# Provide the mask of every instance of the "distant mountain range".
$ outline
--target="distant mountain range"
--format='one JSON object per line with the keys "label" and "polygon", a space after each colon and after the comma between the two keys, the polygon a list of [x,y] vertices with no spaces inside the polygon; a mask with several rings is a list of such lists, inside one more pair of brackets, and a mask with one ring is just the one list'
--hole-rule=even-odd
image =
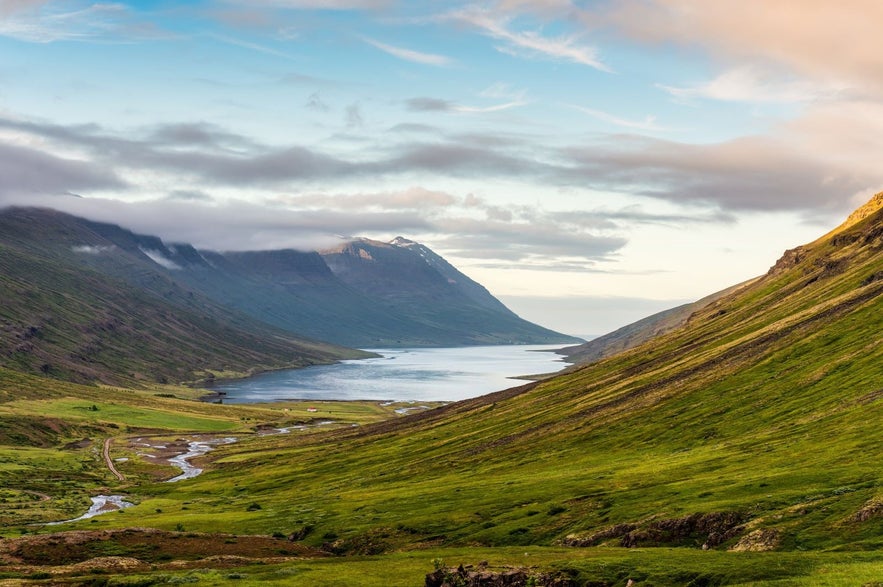
{"label": "distant mountain range", "polygon": [[136,234],[117,225],[95,222],[46,209],[10,208],[0,211],[0,292],[3,302],[0,312],[0,364],[71,380],[128,383],[140,381],[194,381],[217,373],[240,374],[256,370],[321,363],[365,354],[344,347],[433,346],[504,344],[570,343],[579,341],[520,319],[482,287],[427,248],[402,238],[386,243],[360,239],[323,253],[288,250],[226,253],[198,250],[189,244],[167,244],[157,237]]}

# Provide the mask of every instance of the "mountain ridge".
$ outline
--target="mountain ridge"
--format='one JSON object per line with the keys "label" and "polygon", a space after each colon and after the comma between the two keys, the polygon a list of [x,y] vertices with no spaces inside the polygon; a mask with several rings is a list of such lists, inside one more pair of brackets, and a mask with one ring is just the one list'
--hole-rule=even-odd
{"label": "mountain ridge", "polygon": [[4,335],[0,340],[0,363],[27,371],[76,381],[136,385],[171,382],[192,382],[216,373],[244,374],[264,369],[302,366],[364,356],[356,351],[304,339],[221,307],[193,291],[181,287],[162,273],[144,269],[156,263],[138,247],[157,244],[153,241],[135,239],[111,241],[73,217],[35,209],[16,209],[0,213],[0,288],[4,302],[0,311]]}
{"label": "mountain ridge", "polygon": [[[387,244],[425,279],[421,283],[432,292],[398,279],[409,294],[396,300],[360,291],[360,284],[348,284],[333,273],[320,253],[289,250],[224,253],[199,250],[186,243],[166,243],[153,235],[140,235],[114,224],[91,221],[48,209],[12,207],[0,211],[0,244],[7,268],[2,287],[8,331],[13,333],[0,348],[8,353],[7,363],[27,370],[81,381],[96,380],[112,383],[142,384],[146,381],[194,381],[214,372],[239,375],[269,368],[294,367],[368,355],[341,347],[444,346],[530,342],[566,342],[572,339],[519,319],[481,287],[464,276],[460,280],[473,289],[466,294],[423,260],[427,256],[451,275],[460,273],[422,245],[419,251]],[[63,316],[49,341],[19,340],[32,327],[45,329],[55,316]],[[90,316],[96,322],[126,327],[105,335],[82,324],[68,310],[76,307],[80,316]],[[226,349],[210,360],[202,361],[198,341],[186,333],[198,334],[212,357],[212,344]],[[387,291],[397,289],[394,266],[378,283]],[[141,344],[153,349],[140,358],[136,341],[143,330],[154,334]],[[249,343],[259,353],[236,352],[235,338]],[[186,347],[187,362],[173,356],[174,346]],[[28,284],[36,275],[43,286],[30,295]],[[474,291],[491,301],[477,303]],[[95,362],[98,355],[114,359]],[[200,369],[185,369],[185,362]]]}

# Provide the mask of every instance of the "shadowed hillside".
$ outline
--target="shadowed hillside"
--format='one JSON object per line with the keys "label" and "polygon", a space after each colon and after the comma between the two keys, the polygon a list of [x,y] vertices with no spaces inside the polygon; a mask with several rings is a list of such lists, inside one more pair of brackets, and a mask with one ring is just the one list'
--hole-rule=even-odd
{"label": "shadowed hillside", "polygon": [[83,382],[125,383],[194,381],[210,375],[208,371],[230,375],[284,367],[296,367],[360,356],[359,352],[300,338],[222,307],[194,291],[184,288],[154,269],[159,243],[121,230],[113,242],[79,219],[47,210],[9,209],[0,214],[0,291],[3,302],[0,311],[0,364],[14,369]]}
{"label": "shadowed hillside", "polygon": [[280,250],[241,252],[200,251],[188,244],[167,244],[157,237],[137,234],[113,224],[99,223],[45,210],[16,209],[0,212],[0,243],[8,242],[13,249],[55,262],[76,272],[83,265],[96,273],[123,282],[142,293],[149,292],[174,305],[196,312],[232,309],[224,319],[235,321],[251,316],[246,329],[253,328],[256,319],[296,337],[306,337],[339,345],[367,348],[421,346],[435,347],[494,344],[566,344],[580,341],[520,319],[479,284],[471,280],[426,247],[401,238],[389,244],[360,239],[327,253]]}

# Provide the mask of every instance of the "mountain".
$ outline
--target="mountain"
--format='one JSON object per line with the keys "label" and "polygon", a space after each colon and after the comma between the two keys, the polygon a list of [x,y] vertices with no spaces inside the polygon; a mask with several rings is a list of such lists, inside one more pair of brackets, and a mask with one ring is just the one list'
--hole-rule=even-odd
{"label": "mountain", "polygon": [[[188,244],[168,244],[153,236],[136,234],[117,225],[91,221],[44,209],[10,208],[0,212],[0,291],[5,302],[0,314],[5,335],[0,343],[0,364],[72,380],[130,384],[139,381],[192,381],[202,378],[206,371],[242,374],[269,368],[301,366],[367,355],[337,346],[445,346],[511,343],[564,343],[576,340],[519,319],[481,287],[425,247],[400,239],[398,244],[371,244],[363,240],[346,247],[370,248],[381,263],[348,264],[345,250],[325,254],[287,250],[225,253],[201,251]],[[327,262],[354,270],[334,273]]]}
{"label": "mountain", "polygon": [[538,326],[519,318],[482,286],[463,274],[427,247],[401,237],[387,243],[366,239],[358,239],[333,249],[320,252],[334,275],[350,288],[371,300],[371,306],[402,321],[404,330],[397,341],[391,341],[398,346],[430,346],[484,344],[554,344],[579,340]]}
{"label": "mountain", "polygon": [[198,252],[185,248],[169,251],[159,239],[135,235],[118,227],[99,225],[49,210],[13,208],[0,212],[0,330],[0,365],[73,381],[131,384],[192,381],[209,376],[207,372],[241,374],[272,368],[295,367],[357,357],[364,353],[302,338],[225,308],[192,289],[184,288],[168,275],[169,268]]}
{"label": "mountain", "polygon": [[752,282],[748,281],[709,295],[694,302],[685,304],[659,312],[579,345],[559,349],[557,353],[565,356],[567,361],[578,364],[587,364],[616,354],[635,347],[653,338],[669,332],[686,324],[694,313]]}
{"label": "mountain", "polygon": [[169,286],[191,292],[290,333],[349,347],[454,346],[488,344],[564,344],[581,341],[522,320],[480,286],[426,247],[401,239],[389,244],[361,239],[324,253],[281,250],[242,252],[219,252],[199,250],[188,244],[166,244],[156,237],[137,235],[115,225],[79,220],[84,226],[107,241],[103,246],[113,246],[138,260],[124,263],[113,257],[94,255],[93,267],[164,296]]}

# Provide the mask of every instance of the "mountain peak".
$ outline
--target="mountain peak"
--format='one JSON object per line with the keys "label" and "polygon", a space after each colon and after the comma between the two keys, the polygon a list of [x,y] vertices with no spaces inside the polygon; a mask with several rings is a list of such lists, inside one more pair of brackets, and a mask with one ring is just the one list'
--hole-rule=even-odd
{"label": "mountain peak", "polygon": [[845,221],[830,232],[817,240],[822,241],[835,236],[846,231],[855,225],[883,210],[883,191],[876,194],[867,202],[852,212]]}
{"label": "mountain peak", "polygon": [[853,225],[883,209],[883,191],[874,195],[868,202],[857,209],[850,215],[841,227],[844,228]]}
{"label": "mountain peak", "polygon": [[416,242],[401,236],[398,236],[389,242],[390,245],[406,247],[414,246],[420,244]]}

